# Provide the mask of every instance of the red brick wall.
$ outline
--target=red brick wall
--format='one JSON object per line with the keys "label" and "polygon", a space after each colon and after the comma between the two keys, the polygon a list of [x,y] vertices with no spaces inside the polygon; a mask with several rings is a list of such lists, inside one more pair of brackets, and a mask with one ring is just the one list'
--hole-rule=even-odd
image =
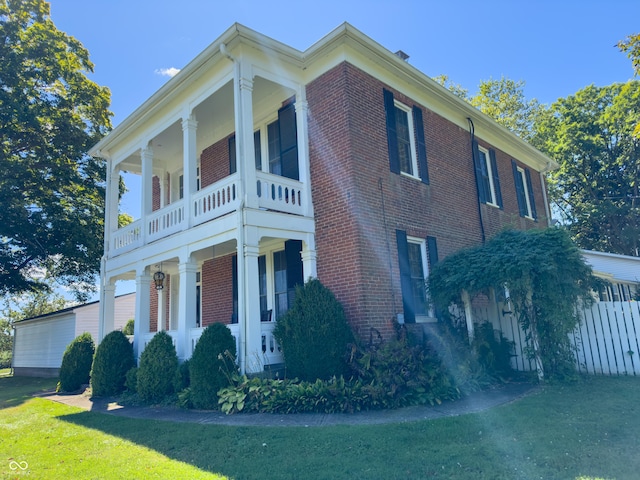
{"label": "red brick wall", "polygon": [[229,153],[228,144],[230,135],[203,150],[200,159],[201,167],[201,187],[203,188],[216,182],[229,175]]}
{"label": "red brick wall", "polygon": [[204,262],[202,266],[202,274],[201,278],[202,292],[202,326],[204,327],[213,323],[222,323],[226,324],[230,323],[233,310],[232,262],[232,255],[228,255],[223,257],[213,259]]}
{"label": "red brick wall", "polygon": [[[372,326],[386,336],[391,333],[391,321],[402,309],[395,229],[405,230],[408,235],[422,238],[436,236],[440,259],[458,250],[481,242],[482,238],[469,132],[422,106],[430,182],[429,186],[403,175],[390,173],[382,88],[389,87],[350,64],[343,63],[308,84],[310,156],[313,201],[316,218],[316,243],[318,258],[318,276],[336,295],[343,304],[351,324],[361,337],[368,338]],[[534,228],[543,225],[519,217],[510,156],[496,150],[504,210],[481,205],[487,239],[508,224],[518,228]],[[541,185],[537,173],[532,171],[536,204],[539,216],[544,214]],[[417,103],[413,100],[393,90],[394,98],[411,107]],[[487,148],[493,147],[480,141]]]}

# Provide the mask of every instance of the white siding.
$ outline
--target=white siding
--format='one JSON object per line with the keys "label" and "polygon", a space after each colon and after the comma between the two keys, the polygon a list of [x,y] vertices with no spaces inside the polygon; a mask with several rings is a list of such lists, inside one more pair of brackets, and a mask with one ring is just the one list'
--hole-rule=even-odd
{"label": "white siding", "polygon": [[612,275],[614,281],[629,283],[640,283],[640,257],[634,257],[607,253],[583,250],[582,253],[587,263],[590,264],[595,272]]}
{"label": "white siding", "polygon": [[31,368],[60,368],[63,355],[67,346],[75,337],[75,323],[73,311],[63,315],[37,320],[15,323],[16,335],[15,354],[13,363],[14,367]]}
{"label": "white siding", "polygon": [[[85,332],[89,332],[97,344],[98,333],[99,313],[99,302],[89,304],[77,307],[74,311],[76,318],[75,337]],[[135,314],[135,293],[119,296],[115,298],[115,309],[114,328],[117,330],[122,330],[128,320],[134,318]]]}

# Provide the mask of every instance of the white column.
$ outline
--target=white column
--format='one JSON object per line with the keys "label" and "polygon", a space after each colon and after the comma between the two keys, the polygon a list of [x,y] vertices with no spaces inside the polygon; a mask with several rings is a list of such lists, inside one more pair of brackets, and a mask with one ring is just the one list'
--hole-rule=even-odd
{"label": "white column", "polygon": [[314,234],[308,234],[303,242],[303,246],[301,254],[303,266],[303,281],[306,282],[311,278],[317,278],[317,256],[315,246],[315,239]]}
{"label": "white column", "polygon": [[182,121],[183,137],[183,170],[184,188],[185,212],[187,223],[186,228],[192,227],[193,221],[192,209],[190,206],[191,195],[196,192],[197,174],[197,154],[196,150],[197,146],[196,140],[197,130],[197,122],[194,115],[191,113],[184,117]]}
{"label": "white column", "polygon": [[247,373],[258,373],[263,371],[264,365],[262,347],[262,337],[260,317],[259,288],[258,261],[259,253],[259,249],[257,245],[245,245],[244,248],[244,288],[239,291],[245,306],[245,315],[244,319],[245,324],[246,352],[245,367]]}
{"label": "white column", "polygon": [[119,168],[112,171],[110,162],[108,162],[107,167],[105,213],[104,240],[104,251],[105,255],[109,256],[109,252],[111,248],[111,238],[113,233],[117,231],[118,227],[119,195]]}
{"label": "white column", "polygon": [[463,290],[461,293],[461,295],[464,306],[466,323],[468,334],[469,343],[472,344],[474,337],[474,328],[472,311],[472,307],[469,295],[467,291]]}
{"label": "white column", "polygon": [[179,309],[178,322],[178,336],[176,346],[178,356],[181,360],[185,360],[192,355],[190,337],[191,329],[196,327],[196,303],[195,299],[196,291],[196,276],[198,269],[197,263],[192,260],[190,256],[179,264],[179,294],[178,305]]}
{"label": "white column", "polygon": [[141,182],[141,212],[142,234],[142,241],[143,245],[146,244],[148,231],[147,226],[147,216],[152,213],[153,197],[153,152],[151,147],[147,146],[141,149],[141,173],[142,177]]}
{"label": "white column", "polygon": [[165,288],[157,291],[158,310],[157,313],[157,332],[164,331],[166,323],[166,298],[165,294],[166,290],[166,277],[165,279]]}
{"label": "white column", "polygon": [[298,163],[299,171],[299,179],[304,184],[304,188],[303,208],[305,216],[314,217],[311,190],[308,134],[308,104],[306,100],[306,93],[303,85],[297,93],[295,105],[297,133]]}
{"label": "white column", "polygon": [[110,280],[101,284],[101,304],[100,313],[102,317],[99,322],[98,343],[109,333],[114,330],[115,300],[115,285]]}
{"label": "white column", "polygon": [[151,277],[149,274],[149,268],[145,267],[141,271],[137,272],[136,279],[136,301],[134,327],[134,356],[138,360],[144,348],[144,341],[143,336],[150,332],[150,299]]}
{"label": "white column", "polygon": [[237,170],[240,175],[244,196],[245,206],[249,208],[258,208],[258,202],[256,180],[254,139],[253,132],[254,127],[252,101],[253,83],[250,63],[238,62],[235,72],[236,79],[235,83],[236,87],[234,93],[237,100],[235,108],[236,146]]}

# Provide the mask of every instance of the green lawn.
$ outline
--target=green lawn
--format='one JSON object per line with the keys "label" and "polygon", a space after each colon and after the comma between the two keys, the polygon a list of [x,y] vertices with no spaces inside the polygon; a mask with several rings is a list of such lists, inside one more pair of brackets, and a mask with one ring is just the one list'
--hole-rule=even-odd
{"label": "green lawn", "polygon": [[394,425],[270,428],[229,427],[127,419],[83,411],[43,399],[26,397],[29,381],[34,391],[56,383],[51,380],[26,380],[0,376],[0,478],[19,478],[28,474],[31,478],[220,478],[251,479],[417,479],[431,478],[456,479],[606,479],[638,478],[640,468],[640,378],[593,378],[571,386],[546,386],[543,391],[511,404],[480,413],[451,418]]}

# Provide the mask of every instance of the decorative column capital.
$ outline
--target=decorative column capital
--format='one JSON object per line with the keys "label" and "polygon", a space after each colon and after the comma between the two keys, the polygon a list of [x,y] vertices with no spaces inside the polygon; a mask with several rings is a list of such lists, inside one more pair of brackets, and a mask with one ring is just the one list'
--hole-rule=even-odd
{"label": "decorative column capital", "polygon": [[238,79],[238,83],[241,90],[245,90],[251,92],[253,91],[253,86],[254,84],[253,79],[246,77],[241,77]]}
{"label": "decorative column capital", "polygon": [[183,131],[194,130],[197,128],[198,123],[195,118],[195,115],[192,113],[186,117],[182,119],[182,127]]}

